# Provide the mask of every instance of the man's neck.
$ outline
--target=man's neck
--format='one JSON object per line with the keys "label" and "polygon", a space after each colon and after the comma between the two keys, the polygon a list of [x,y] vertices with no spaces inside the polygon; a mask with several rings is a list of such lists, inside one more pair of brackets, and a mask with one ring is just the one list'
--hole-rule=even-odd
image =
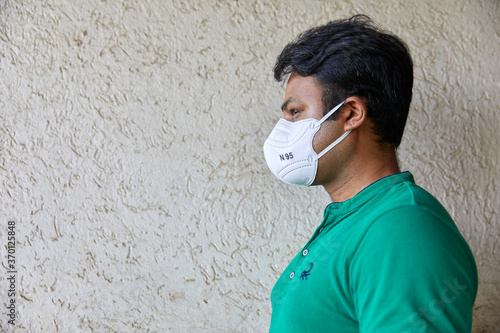
{"label": "man's neck", "polygon": [[350,199],[360,192],[365,188],[375,182],[383,178],[401,172],[396,157],[395,151],[391,151],[386,154],[378,154],[375,158],[371,158],[367,160],[359,161],[349,168],[344,173],[328,184],[323,185],[325,189],[329,194],[333,202],[342,202]]}

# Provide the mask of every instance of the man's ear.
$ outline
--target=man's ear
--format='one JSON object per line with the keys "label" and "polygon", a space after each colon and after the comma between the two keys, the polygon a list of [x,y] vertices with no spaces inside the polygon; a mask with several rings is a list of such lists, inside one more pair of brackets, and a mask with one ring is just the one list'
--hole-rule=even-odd
{"label": "man's ear", "polygon": [[349,96],[345,101],[341,111],[344,122],[344,131],[353,130],[360,127],[367,119],[367,107],[364,98],[359,97],[355,96]]}

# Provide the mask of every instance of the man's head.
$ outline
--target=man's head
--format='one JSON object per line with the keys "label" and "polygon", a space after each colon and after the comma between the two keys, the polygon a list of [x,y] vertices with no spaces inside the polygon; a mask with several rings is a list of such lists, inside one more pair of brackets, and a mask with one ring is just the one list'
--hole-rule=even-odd
{"label": "man's head", "polygon": [[301,76],[315,76],[323,90],[322,97],[324,114],[336,105],[350,96],[357,96],[366,101],[368,117],[374,125],[374,129],[381,143],[391,144],[396,148],[400,143],[407,117],[412,96],[413,74],[413,64],[407,47],[404,42],[395,36],[374,26],[369,18],[361,14],[346,20],[333,21],[325,25],[313,28],[303,33],[294,41],[286,46],[278,58],[274,68],[274,76],[277,81],[282,81],[286,75],[294,72]]}

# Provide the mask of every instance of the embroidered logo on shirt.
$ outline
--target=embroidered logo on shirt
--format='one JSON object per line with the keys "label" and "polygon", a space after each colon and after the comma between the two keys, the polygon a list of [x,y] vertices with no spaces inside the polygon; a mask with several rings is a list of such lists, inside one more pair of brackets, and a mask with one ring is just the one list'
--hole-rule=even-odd
{"label": "embroidered logo on shirt", "polygon": [[303,271],[300,277],[303,280],[307,280],[313,267],[313,263],[310,263],[310,267],[309,270],[306,271],[306,270]]}

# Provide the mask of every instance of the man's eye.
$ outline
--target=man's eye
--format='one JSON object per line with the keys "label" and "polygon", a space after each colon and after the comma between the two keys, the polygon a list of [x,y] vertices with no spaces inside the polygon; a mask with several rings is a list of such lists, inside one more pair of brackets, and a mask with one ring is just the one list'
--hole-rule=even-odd
{"label": "man's eye", "polygon": [[295,115],[301,112],[300,111],[300,110],[295,109],[291,109],[290,112],[291,115]]}

